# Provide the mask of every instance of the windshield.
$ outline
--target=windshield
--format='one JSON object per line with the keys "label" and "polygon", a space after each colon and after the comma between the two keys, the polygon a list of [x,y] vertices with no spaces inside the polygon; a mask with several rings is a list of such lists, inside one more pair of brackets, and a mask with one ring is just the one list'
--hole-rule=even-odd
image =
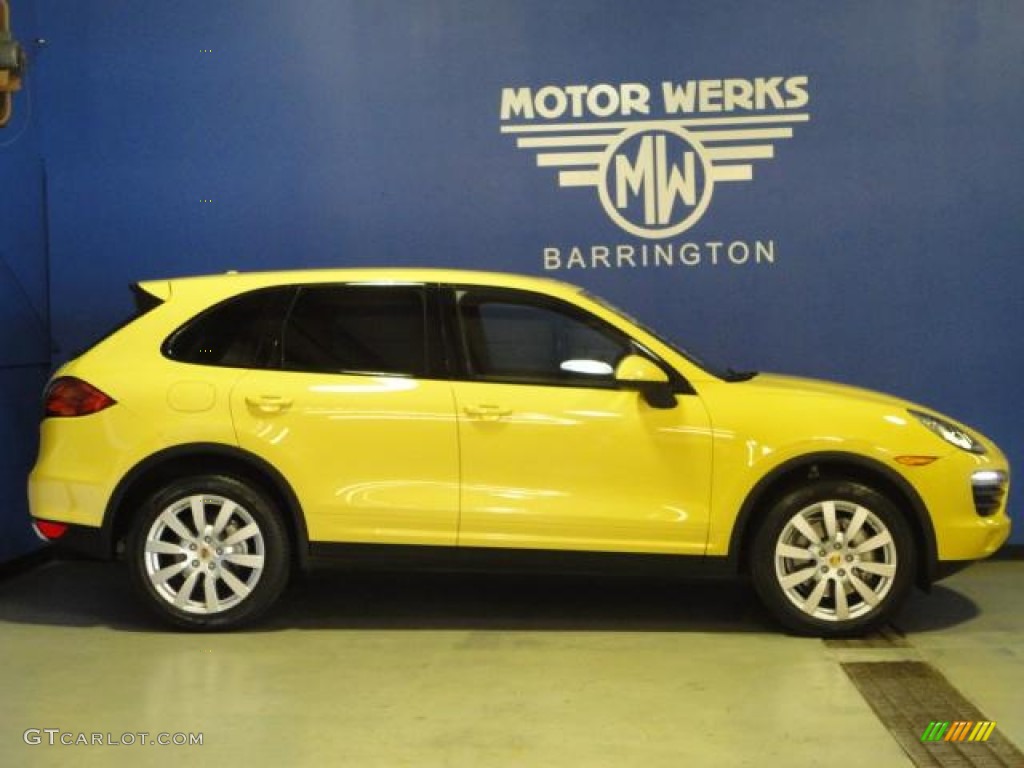
{"label": "windshield", "polygon": [[748,380],[756,376],[756,372],[739,372],[727,367],[721,367],[708,363],[688,351],[683,349],[644,323],[602,297],[595,295],[583,290],[581,295],[626,320],[647,333],[698,367],[718,378],[731,382]]}

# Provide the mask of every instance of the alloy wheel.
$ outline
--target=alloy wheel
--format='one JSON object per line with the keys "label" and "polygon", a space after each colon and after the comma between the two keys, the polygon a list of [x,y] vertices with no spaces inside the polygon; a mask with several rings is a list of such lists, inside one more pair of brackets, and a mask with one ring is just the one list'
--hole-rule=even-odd
{"label": "alloy wheel", "polygon": [[242,505],[225,496],[208,494],[194,494],[179,499],[162,510],[156,517],[145,536],[143,561],[146,578],[157,594],[176,609],[192,614],[213,615],[227,611],[243,602],[253,591],[264,572],[267,554],[264,533],[250,512]]}
{"label": "alloy wheel", "polygon": [[844,622],[865,616],[881,605],[893,587],[898,566],[897,547],[892,533],[880,517],[864,506],[845,500],[823,500],[803,508],[788,520],[775,542],[774,553],[775,576],[786,598],[804,614],[815,619],[832,622]]}

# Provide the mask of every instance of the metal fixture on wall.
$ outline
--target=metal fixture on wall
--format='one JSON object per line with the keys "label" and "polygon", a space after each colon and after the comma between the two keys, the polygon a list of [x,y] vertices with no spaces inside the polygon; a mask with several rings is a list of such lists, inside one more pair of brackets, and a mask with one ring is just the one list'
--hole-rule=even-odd
{"label": "metal fixture on wall", "polygon": [[8,0],[0,0],[0,127],[5,126],[10,119],[13,108],[13,93],[21,88],[22,77],[24,73],[26,60],[24,51],[20,44],[13,38],[10,26],[10,12]]}

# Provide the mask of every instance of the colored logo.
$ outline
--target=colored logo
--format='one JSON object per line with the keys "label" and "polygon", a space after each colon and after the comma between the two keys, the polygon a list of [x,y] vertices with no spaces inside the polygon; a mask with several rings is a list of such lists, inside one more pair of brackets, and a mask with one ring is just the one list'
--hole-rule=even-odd
{"label": "colored logo", "polygon": [[[793,137],[793,125],[809,121],[806,77],[790,78],[761,78],[755,81],[690,81],[684,84],[662,83],[660,108],[654,103],[656,91],[642,84],[524,88],[505,88],[501,104],[501,132],[515,136],[517,148],[535,151],[538,167],[555,169],[560,188],[594,188],[607,217],[625,231],[645,239],[667,239],[693,228],[708,209],[717,183],[748,182],[753,179],[755,162],[774,158],[776,142]],[[647,117],[656,111],[667,115],[663,119]]]}
{"label": "colored logo", "polygon": [[980,721],[976,722],[970,721],[932,721],[921,736],[921,742],[983,742],[988,740],[996,727],[996,723],[991,721]]}

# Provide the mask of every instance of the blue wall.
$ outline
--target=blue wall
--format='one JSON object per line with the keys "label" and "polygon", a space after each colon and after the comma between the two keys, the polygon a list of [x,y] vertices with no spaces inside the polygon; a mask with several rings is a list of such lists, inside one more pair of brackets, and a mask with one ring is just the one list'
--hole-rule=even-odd
{"label": "blue wall", "polygon": [[[223,0],[216,2],[81,2],[72,13],[61,0],[13,1],[31,9],[49,45],[35,53],[31,78],[38,97],[34,134],[47,170],[52,326],[60,360],[118,319],[128,309],[127,283],[145,277],[237,269],[366,264],[451,265],[547,274],[594,288],[708,357],[735,365],[842,380],[892,392],[955,415],[997,439],[1018,467],[1024,465],[1024,428],[1016,394],[1024,370],[1024,232],[1018,188],[1024,180],[1024,98],[1024,7],[1015,2],[941,0],[844,2],[652,0],[644,3],[457,0],[402,2]],[[770,140],[772,156],[752,161],[752,180],[715,183],[708,207],[685,231],[661,241],[630,233],[607,214],[596,187],[561,187],[557,167],[538,167],[537,153],[500,128],[529,120],[500,118],[503,88],[635,83],[650,88],[648,119],[664,118],[660,83],[769,78],[806,78],[806,103],[793,110],[809,118],[792,124],[792,137]],[[584,253],[675,246],[675,266],[567,268],[574,246]],[[680,116],[687,119],[753,117],[777,127],[780,111],[735,108]],[[737,242],[771,249],[772,258],[732,265],[724,248]],[[680,266],[678,253],[688,242],[701,251],[700,264]],[[0,425],[14,441],[32,439],[22,424]],[[622,121],[624,116],[580,115],[576,122]],[[557,248],[563,269],[552,267]]]}
{"label": "blue wall", "polygon": [[[45,170],[39,147],[38,91],[30,81],[16,97],[16,111],[8,125],[0,131],[0,307],[0,493],[0,563],[39,545],[28,524],[25,479],[36,455],[40,393],[50,369],[45,211]],[[35,12],[31,7],[16,7],[12,19],[19,37],[28,39],[36,35]]]}

